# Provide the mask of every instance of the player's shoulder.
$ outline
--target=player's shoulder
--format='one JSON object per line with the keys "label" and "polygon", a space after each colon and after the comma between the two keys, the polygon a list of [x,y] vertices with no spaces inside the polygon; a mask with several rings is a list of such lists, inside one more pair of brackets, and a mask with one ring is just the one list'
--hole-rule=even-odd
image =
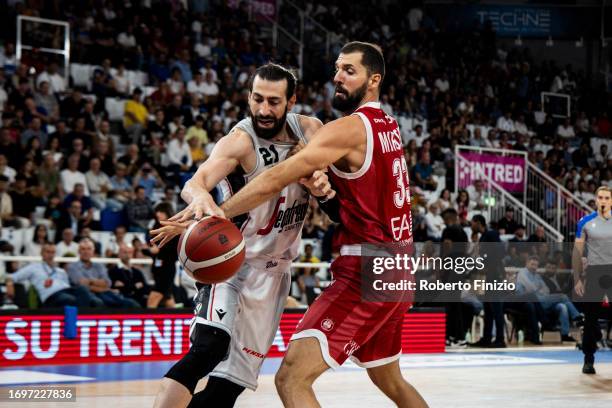
{"label": "player's shoulder", "polygon": [[597,211],[593,211],[592,213],[582,216],[578,222],[578,226],[580,227],[584,227],[588,222],[596,218],[597,216]]}
{"label": "player's shoulder", "polygon": [[312,116],[308,116],[300,114],[294,114],[297,118],[300,125],[305,134],[311,134],[320,128],[323,127],[323,123],[316,117]]}
{"label": "player's shoulder", "polygon": [[232,156],[240,156],[254,150],[254,147],[252,139],[248,132],[243,129],[235,126],[228,134],[219,139],[215,147],[218,151],[220,149],[223,151],[232,153]]}

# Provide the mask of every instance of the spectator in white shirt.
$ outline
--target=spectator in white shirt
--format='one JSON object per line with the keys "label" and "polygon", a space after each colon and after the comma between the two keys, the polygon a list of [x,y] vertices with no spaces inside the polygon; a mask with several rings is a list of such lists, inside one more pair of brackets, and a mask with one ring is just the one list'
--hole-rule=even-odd
{"label": "spectator in white shirt", "polygon": [[602,144],[598,153],[595,154],[595,162],[599,165],[606,165],[607,163],[612,157],[608,151],[608,145],[606,144]]}
{"label": "spectator in white shirt", "polygon": [[130,83],[127,71],[125,71],[125,65],[122,63],[120,63],[118,69],[112,70],[113,82],[115,90],[119,93],[123,95],[128,95],[130,90]]}
{"label": "spectator in white shirt", "polygon": [[185,128],[181,126],[177,130],[174,135],[174,136],[167,146],[167,153],[169,165],[168,166],[168,170],[176,175],[181,172],[186,172],[190,170],[193,164],[190,147],[185,140]]}
{"label": "spectator in white shirt", "polygon": [[105,173],[101,171],[101,161],[97,158],[92,158],[90,161],[90,170],[85,175],[87,182],[87,186],[91,194],[91,200],[95,207],[101,210],[105,208],[106,205],[107,193],[112,190],[111,182],[109,176]]}
{"label": "spectator in white shirt", "polygon": [[4,154],[0,154],[0,175],[6,176],[9,182],[9,183],[13,183],[15,181],[16,171],[16,170],[9,166],[8,163],[6,156]]}
{"label": "spectator in white shirt", "polygon": [[62,240],[57,243],[56,247],[57,251],[57,255],[61,257],[69,255],[72,256],[76,256],[78,253],[78,243],[74,241],[75,235],[71,228],[65,228],[62,232]]}
{"label": "spectator in white shirt", "polygon": [[127,49],[128,49],[136,47],[137,43],[136,44],[136,39],[133,33],[133,27],[132,25],[128,25],[125,31],[121,32],[117,37],[117,43],[123,47]]}
{"label": "spectator in white shirt", "polygon": [[526,124],[525,125],[525,120],[524,115],[519,115],[519,117],[515,122],[515,131],[522,135],[528,135],[529,131]]}
{"label": "spectator in white shirt", "polygon": [[442,238],[442,232],[445,227],[444,221],[442,217],[439,213],[439,208],[437,203],[433,203],[428,207],[428,211],[425,216],[425,220],[427,231],[428,238],[438,241]]}
{"label": "spectator in white shirt", "polygon": [[497,121],[496,127],[501,130],[508,132],[513,132],[515,131],[515,127],[511,112],[507,111],[504,116],[500,116]]}
{"label": "spectator in white shirt", "polygon": [[446,72],[444,72],[441,78],[439,78],[435,80],[434,85],[440,92],[444,93],[449,91],[450,87],[448,76]]}
{"label": "spectator in white shirt", "polygon": [[210,72],[206,72],[205,76],[205,80],[202,92],[205,98],[204,102],[209,103],[215,100],[219,93],[218,85],[214,82],[212,74]]}
{"label": "spectator in white shirt", "polygon": [[570,122],[570,118],[566,118],[563,124],[560,124],[557,128],[557,135],[565,139],[570,139],[575,137],[575,132],[573,127]]}
{"label": "spectator in white shirt", "polygon": [[72,154],[68,159],[68,167],[60,172],[61,185],[64,192],[73,192],[75,184],[79,183],[83,185],[85,190],[85,195],[88,196],[90,195],[87,185],[87,181],[85,176],[82,172],[78,171],[79,161],[79,154]]}
{"label": "spectator in white shirt", "polygon": [[63,93],[66,89],[66,85],[64,77],[58,73],[58,63],[52,63],[47,67],[46,71],[42,72],[37,78],[36,83],[37,89],[42,81],[49,82],[52,92],[57,93]]}
{"label": "spectator in white shirt", "polygon": [[185,90],[184,83],[182,78],[180,69],[178,67],[174,67],[171,72],[171,77],[167,81],[171,91],[175,95],[183,95]]}
{"label": "spectator in white shirt", "polygon": [[194,94],[203,99],[205,89],[206,89],[201,72],[196,71],[192,80],[188,82],[187,89],[188,93],[192,95]]}

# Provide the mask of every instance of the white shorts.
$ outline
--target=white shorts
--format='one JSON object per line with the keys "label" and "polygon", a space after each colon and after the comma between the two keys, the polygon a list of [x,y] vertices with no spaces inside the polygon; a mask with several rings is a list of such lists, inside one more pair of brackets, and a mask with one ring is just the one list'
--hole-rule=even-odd
{"label": "white shorts", "polygon": [[196,304],[194,324],[203,324],[216,327],[226,331],[232,337],[227,356],[209,375],[224,378],[254,391],[257,386],[257,378],[264,359],[275,337],[291,285],[290,261],[250,259],[244,263],[238,273],[227,281],[218,284],[208,285],[200,289],[196,298]]}

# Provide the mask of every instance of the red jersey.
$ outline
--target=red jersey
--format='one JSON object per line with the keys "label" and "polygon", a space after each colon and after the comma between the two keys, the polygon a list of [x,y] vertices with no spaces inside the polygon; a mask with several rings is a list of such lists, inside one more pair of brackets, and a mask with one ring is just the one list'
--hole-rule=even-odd
{"label": "red jersey", "polygon": [[331,164],[330,177],[340,202],[340,209],[339,213],[341,222],[335,232],[333,243],[334,250],[339,250],[342,255],[361,255],[360,250],[355,244],[368,243],[387,243],[412,240],[412,227],[408,169],[403,152],[401,135],[397,121],[382,110],[379,102],[370,102],[359,107],[352,115],[358,115],[363,122],[366,130],[367,144],[365,161],[360,169],[353,173],[344,173]]}

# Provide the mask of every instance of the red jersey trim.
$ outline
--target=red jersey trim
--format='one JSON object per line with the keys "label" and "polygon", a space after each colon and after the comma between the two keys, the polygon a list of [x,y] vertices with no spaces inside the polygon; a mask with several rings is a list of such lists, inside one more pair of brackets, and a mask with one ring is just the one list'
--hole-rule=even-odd
{"label": "red jersey trim", "polygon": [[361,112],[355,112],[354,115],[358,115],[361,119],[364,124],[366,131],[366,156],[364,162],[359,170],[353,173],[344,172],[338,169],[332,164],[330,167],[333,173],[338,177],[351,180],[359,178],[365,174],[369,169],[371,165],[373,156],[374,143],[373,132],[369,119]]}

